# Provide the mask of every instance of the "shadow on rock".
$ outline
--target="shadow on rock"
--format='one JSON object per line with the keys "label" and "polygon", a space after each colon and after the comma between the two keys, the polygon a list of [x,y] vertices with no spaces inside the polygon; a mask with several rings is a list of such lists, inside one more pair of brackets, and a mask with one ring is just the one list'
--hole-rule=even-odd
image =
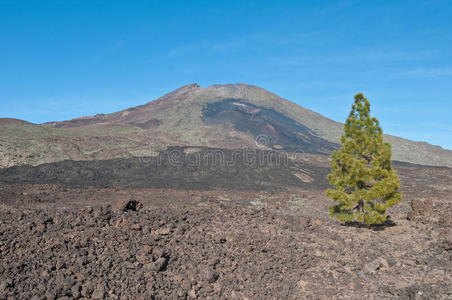
{"label": "shadow on rock", "polygon": [[358,228],[368,228],[375,231],[381,231],[387,228],[392,227],[398,225],[388,216],[387,220],[384,223],[378,224],[367,225],[357,221],[349,222],[342,225],[345,226],[346,226]]}

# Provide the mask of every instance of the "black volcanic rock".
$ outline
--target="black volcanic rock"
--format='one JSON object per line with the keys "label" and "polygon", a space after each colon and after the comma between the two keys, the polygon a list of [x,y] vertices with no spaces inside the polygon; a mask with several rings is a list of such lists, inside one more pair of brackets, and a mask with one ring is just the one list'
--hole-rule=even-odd
{"label": "black volcanic rock", "polygon": [[[35,166],[17,166],[0,170],[0,183],[36,183],[45,184],[49,183],[80,187],[119,188],[163,188],[211,190],[220,189],[245,190],[279,190],[289,187],[302,187],[308,189],[321,189],[329,186],[325,178],[329,168],[312,165],[308,163],[301,164],[292,160],[284,153],[251,149],[243,149],[233,150],[206,148],[194,153],[186,153],[189,148],[173,147],[163,152],[157,157],[150,157],[123,159],[83,161],[65,161]],[[311,178],[309,182],[301,180],[296,175],[301,172],[309,173]],[[125,209],[129,202],[120,203]]]}
{"label": "black volcanic rock", "polygon": [[316,153],[329,154],[334,150],[338,149],[340,145],[328,141],[319,137],[314,131],[302,124],[272,109],[260,106],[256,106],[241,99],[227,99],[220,101],[206,104],[203,110],[203,119],[206,124],[218,124],[229,123],[233,124],[234,128],[245,133],[248,133],[263,140],[256,140],[257,145],[265,146],[291,152],[303,151],[311,153]]}

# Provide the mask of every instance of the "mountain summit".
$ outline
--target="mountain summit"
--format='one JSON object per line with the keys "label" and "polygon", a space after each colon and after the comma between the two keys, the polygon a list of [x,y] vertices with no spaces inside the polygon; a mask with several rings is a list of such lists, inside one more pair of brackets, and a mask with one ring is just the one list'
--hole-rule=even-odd
{"label": "mountain summit", "polygon": [[[146,104],[109,114],[98,114],[94,116],[77,118],[68,121],[47,123],[39,125],[17,122],[0,122],[0,162],[2,167],[18,164],[30,164],[34,165],[68,159],[81,160],[121,158],[137,156],[146,156],[171,146],[202,146],[232,149],[245,148],[256,148],[292,152],[303,152],[327,155],[339,147],[339,140],[343,125],[256,86],[243,84],[214,85],[204,88],[195,83],[182,87]],[[385,139],[393,145],[393,158],[400,161],[441,166],[452,166],[452,151],[420,142],[415,142],[392,136],[386,135]]]}

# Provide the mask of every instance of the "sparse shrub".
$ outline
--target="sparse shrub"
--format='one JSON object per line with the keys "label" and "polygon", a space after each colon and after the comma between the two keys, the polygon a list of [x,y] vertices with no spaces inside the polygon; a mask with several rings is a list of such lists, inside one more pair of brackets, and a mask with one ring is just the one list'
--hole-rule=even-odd
{"label": "sparse shrub", "polygon": [[400,183],[397,173],[391,168],[391,145],[383,141],[383,135],[377,119],[370,116],[370,102],[361,92],[355,96],[355,100],[348,118],[344,126],[344,133],[341,138],[342,147],[331,155],[331,172],[328,176],[328,181],[336,188],[327,190],[327,195],[338,204],[329,207],[329,214],[342,222],[348,222],[357,221],[367,225],[384,223],[387,219],[386,210],[399,202],[402,197],[398,190]]}
{"label": "sparse shrub", "polygon": [[250,201],[250,204],[254,206],[259,206],[263,204],[261,200],[262,199],[255,199],[254,201]]}
{"label": "sparse shrub", "polygon": [[296,194],[291,201],[292,205],[297,208],[301,208],[305,206],[305,199],[303,198],[299,198]]}

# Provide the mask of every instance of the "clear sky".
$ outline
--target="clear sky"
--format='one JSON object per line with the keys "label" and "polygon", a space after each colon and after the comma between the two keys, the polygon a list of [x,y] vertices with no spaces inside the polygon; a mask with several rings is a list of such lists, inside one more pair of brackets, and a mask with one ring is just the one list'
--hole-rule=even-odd
{"label": "clear sky", "polygon": [[342,123],[347,116],[355,93],[363,91],[371,102],[373,115],[380,119],[384,132],[415,140],[421,140],[452,149],[452,1],[362,1],[163,1],[95,1],[44,1],[0,0],[0,117],[14,117],[37,123],[110,112],[145,103],[185,84],[196,82],[202,86],[218,83],[245,83],[257,85]]}

